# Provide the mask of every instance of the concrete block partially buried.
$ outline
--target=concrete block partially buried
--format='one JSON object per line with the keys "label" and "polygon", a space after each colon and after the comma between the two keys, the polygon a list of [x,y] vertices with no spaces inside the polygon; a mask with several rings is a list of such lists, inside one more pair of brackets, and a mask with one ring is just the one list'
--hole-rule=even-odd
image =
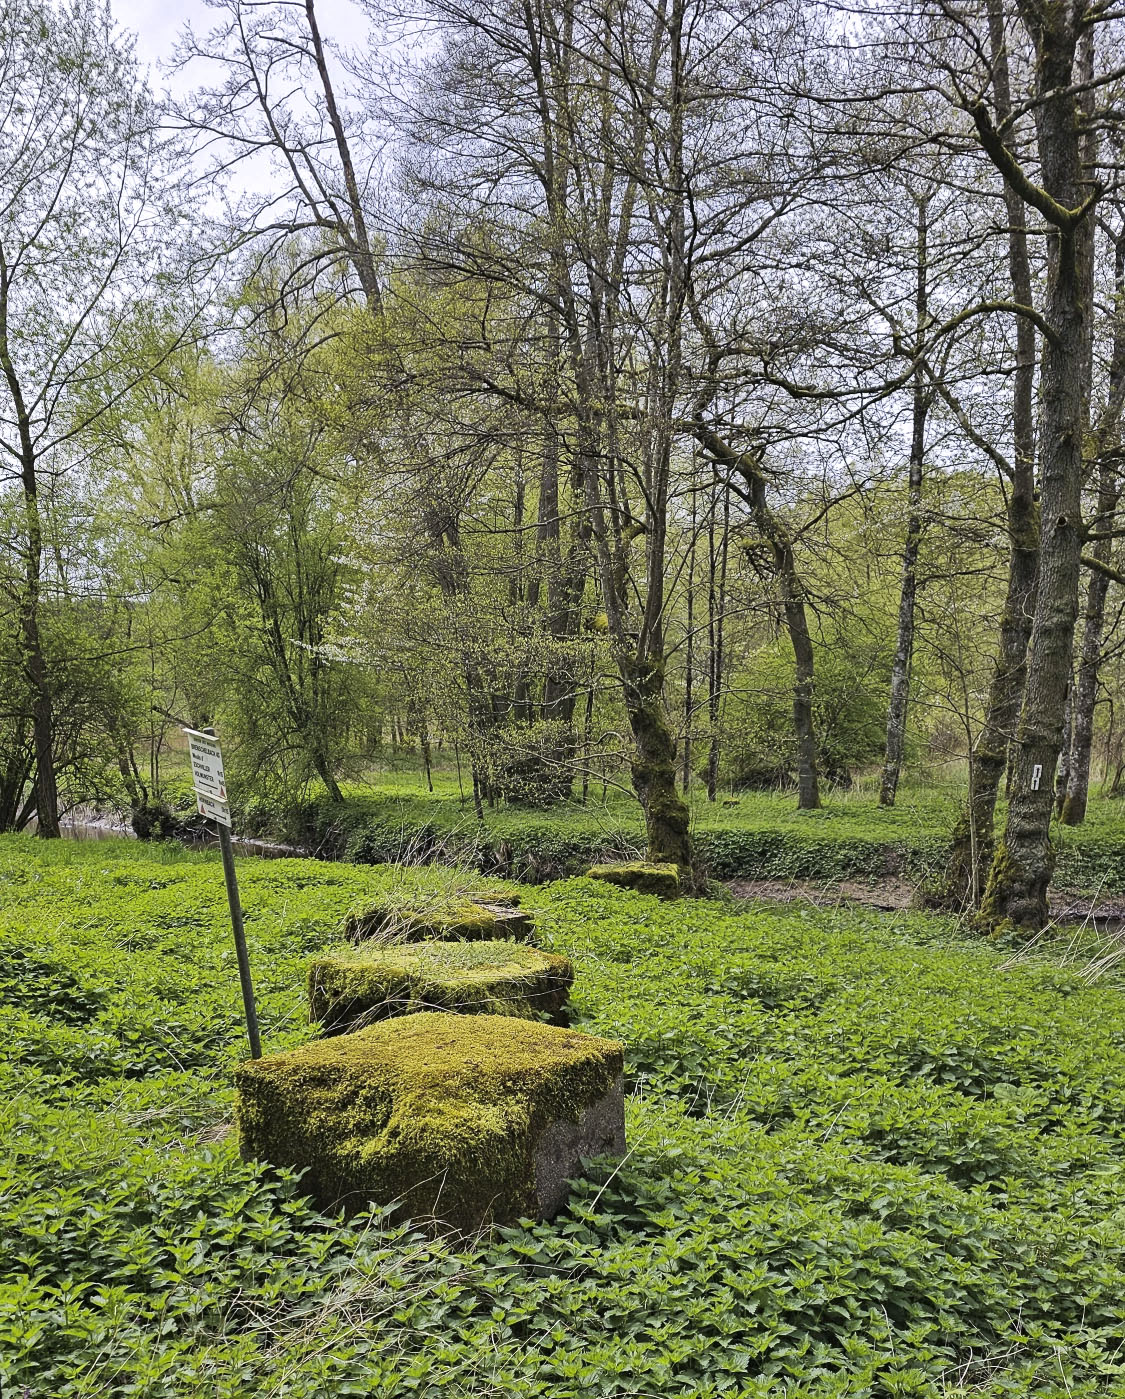
{"label": "concrete block partially buried", "polygon": [[311,961],[308,973],[310,1020],[321,1024],[324,1035],[353,1032],[390,1017],[428,1010],[446,1010],[460,1013],[511,1015],[566,1025],[565,1009],[575,974],[571,962],[565,957],[511,941],[479,940],[466,942],[430,941],[386,946],[368,941],[327,951]]}
{"label": "concrete block partially buried", "polygon": [[651,894],[666,899],[676,899],[681,891],[679,869],[674,863],[659,863],[633,862],[616,865],[605,864],[593,866],[587,873],[589,878],[632,889],[640,893]]}
{"label": "concrete block partially buried", "polygon": [[527,941],[533,933],[533,918],[518,907],[518,897],[488,895],[467,895],[426,900],[403,901],[387,898],[353,910],[347,916],[341,933],[351,942],[371,941],[388,944],[426,940],[451,940],[456,941],[509,939]]}
{"label": "concrete block partially buried", "polygon": [[619,1043],[514,1017],[433,1012],[397,1017],[356,1033],[319,1041],[289,1053],[247,1062],[236,1071],[240,1144],[243,1157],[304,1170],[303,1187],[324,1206],[357,1209],[369,1203],[396,1204],[399,1213],[468,1232],[525,1216],[550,1219],[567,1201],[568,1181],[581,1173],[581,1158],[624,1152],[623,1049]]}

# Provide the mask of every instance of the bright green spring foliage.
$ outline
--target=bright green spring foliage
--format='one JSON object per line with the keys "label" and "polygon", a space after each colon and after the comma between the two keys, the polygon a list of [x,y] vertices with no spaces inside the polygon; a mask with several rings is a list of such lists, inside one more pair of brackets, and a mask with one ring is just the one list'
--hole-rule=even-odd
{"label": "bright green spring foliage", "polygon": [[[0,841],[0,1088],[0,1237],[0,1379],[5,1397],[117,1399],[324,1399],[329,1396],[712,1399],[1116,1399],[1125,1395],[1125,1054],[1125,997],[1115,972],[1090,985],[1093,955],[1119,951],[1076,932],[1028,952],[958,940],[952,922],[927,915],[657,900],[583,879],[521,890],[543,944],[575,961],[574,1027],[626,1043],[628,1157],[592,1170],[554,1222],[508,1228],[471,1250],[429,1239],[377,1211],[345,1220],[311,1206],[292,1173],[263,1171],[238,1159],[231,1071],[245,1054],[235,963],[218,860],[119,844],[40,843],[15,836]],[[288,860],[239,863],[267,1053],[309,1042],[303,973],[353,905],[411,885],[436,891],[465,887],[446,869],[403,871]]]}
{"label": "bright green spring foliage", "polygon": [[429,1009],[518,1016],[525,1018],[558,1017],[564,1009],[575,974],[569,959],[508,940],[481,940],[464,942],[442,941],[410,943],[387,948],[368,944],[331,950],[311,963],[308,972],[310,1019],[321,1024],[322,1032],[332,1034],[361,1027],[384,1018]]}
{"label": "bright green spring foliage", "polygon": [[413,1014],[283,1054],[244,1063],[237,1071],[239,1141],[244,1157],[305,1168],[304,1187],[327,1206],[402,1202],[406,1212],[421,1219],[434,1216],[463,1230],[475,1230],[493,1219],[511,1222],[535,1207],[535,1148],[544,1130],[554,1122],[573,1121],[604,1097],[622,1073],[621,1044],[508,1016],[437,1013]]}
{"label": "bright green spring foliage", "polygon": [[675,864],[634,862],[620,865],[602,864],[593,866],[588,872],[588,878],[671,900],[679,896],[680,889],[679,869]]}

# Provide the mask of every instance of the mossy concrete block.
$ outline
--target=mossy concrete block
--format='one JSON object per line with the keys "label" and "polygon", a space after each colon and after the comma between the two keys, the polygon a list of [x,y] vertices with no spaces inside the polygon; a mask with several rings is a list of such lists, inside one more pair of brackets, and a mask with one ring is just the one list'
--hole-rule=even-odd
{"label": "mossy concrete block", "polygon": [[597,865],[588,870],[588,877],[667,899],[676,899],[680,892],[680,877],[678,867],[673,864],[635,862],[617,865]]}
{"label": "mossy concrete block", "polygon": [[320,1022],[326,1035],[354,1031],[392,1016],[433,1009],[466,1013],[512,1015],[527,1018],[549,1017],[561,1024],[574,977],[573,965],[566,957],[547,953],[516,942],[485,940],[466,942],[420,942],[387,947],[368,943],[332,950],[311,962],[308,974],[310,1020]]}
{"label": "mossy concrete block", "polygon": [[487,897],[467,896],[436,901],[431,904],[410,904],[387,900],[353,911],[347,916],[342,931],[348,942],[372,940],[385,944],[431,940],[447,940],[456,941],[509,939],[528,941],[534,931],[531,915],[517,908],[518,901],[506,895],[502,904],[493,894]]}
{"label": "mossy concrete block", "polygon": [[291,1052],[244,1063],[236,1072],[241,1156],[305,1171],[303,1187],[324,1206],[357,1209],[369,1203],[397,1204],[399,1214],[438,1221],[467,1232],[526,1216],[549,1219],[565,1204],[568,1179],[580,1174],[582,1157],[624,1152],[623,1049],[619,1043],[514,1017],[433,1012],[398,1017],[353,1034],[321,1040]]}

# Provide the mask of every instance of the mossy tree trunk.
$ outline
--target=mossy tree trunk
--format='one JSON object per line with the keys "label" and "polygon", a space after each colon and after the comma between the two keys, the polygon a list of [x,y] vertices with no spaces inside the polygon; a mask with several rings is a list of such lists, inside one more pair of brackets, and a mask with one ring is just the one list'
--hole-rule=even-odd
{"label": "mossy tree trunk", "polygon": [[631,766],[632,782],[645,816],[648,860],[654,863],[671,863],[683,870],[690,869],[692,857],[689,808],[677,786],[675,737],[665,708],[664,695],[664,667],[662,661],[628,657],[621,661],[625,705],[636,750]]}
{"label": "mossy tree trunk", "polygon": [[1022,709],[1012,752],[1012,785],[1004,837],[995,852],[980,912],[986,927],[1008,921],[1019,926],[1042,928],[1048,917],[1047,892],[1055,865],[1050,833],[1056,767],[1062,743],[1063,714],[1072,664],[1083,531],[1081,513],[1082,455],[1089,389],[1087,376],[1088,318],[1091,309],[1093,217],[1082,172],[1083,116],[1075,90],[1077,49],[1083,32],[1082,12],[1068,9],[1041,10],[1030,28],[1036,46],[1037,126],[1040,183],[1031,182],[981,108],[974,112],[985,148],[1016,190],[1044,216],[1048,225],[1048,287],[1045,309],[1046,333],[1041,372],[1040,466],[1041,541],[1039,574]]}

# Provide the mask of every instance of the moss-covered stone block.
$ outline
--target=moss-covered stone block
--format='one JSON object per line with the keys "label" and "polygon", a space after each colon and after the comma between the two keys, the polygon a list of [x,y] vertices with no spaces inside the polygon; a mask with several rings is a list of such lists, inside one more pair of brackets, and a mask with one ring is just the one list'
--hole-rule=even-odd
{"label": "moss-covered stone block", "polygon": [[386,1018],[426,1010],[512,1015],[527,1018],[549,1017],[561,1024],[575,973],[569,959],[511,941],[483,940],[464,942],[427,941],[387,947],[369,942],[330,951],[312,961],[308,974],[310,1020],[321,1023],[325,1035],[353,1031]]}
{"label": "moss-covered stone block", "polygon": [[621,1044],[511,1016],[463,1015],[435,1012],[397,1017],[356,1033],[315,1042],[294,1051],[244,1063],[236,1072],[241,1156],[305,1171],[303,1187],[324,1206],[357,1209],[371,1202],[396,1205],[399,1214],[442,1222],[465,1232],[526,1216],[550,1218],[565,1204],[569,1179],[580,1173],[580,1158],[624,1151]]}
{"label": "moss-covered stone block", "polygon": [[636,862],[617,865],[595,865],[588,872],[588,877],[667,899],[676,899],[680,892],[680,876],[677,865]]}
{"label": "moss-covered stone block", "polygon": [[518,898],[502,894],[503,902],[499,902],[496,895],[456,897],[415,904],[387,899],[352,911],[345,920],[342,931],[345,938],[353,942],[372,940],[387,944],[425,940],[450,940],[454,941],[511,939],[528,940],[533,932],[532,916],[518,908]]}

